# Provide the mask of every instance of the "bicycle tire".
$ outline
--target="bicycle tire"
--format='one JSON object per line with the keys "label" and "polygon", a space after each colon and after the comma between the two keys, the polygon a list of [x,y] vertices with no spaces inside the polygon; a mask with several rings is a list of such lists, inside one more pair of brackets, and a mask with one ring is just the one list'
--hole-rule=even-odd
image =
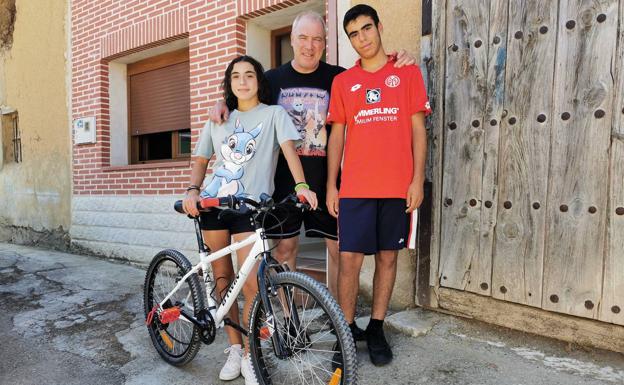
{"label": "bicycle tire", "polygon": [[[185,365],[193,359],[201,346],[200,331],[198,327],[181,317],[171,323],[161,324],[156,314],[147,326],[150,338],[159,355],[168,363],[175,366]],[[151,310],[174,288],[177,283],[193,266],[183,254],[175,250],[168,249],[159,252],[152,260],[147,271],[144,286],[144,309],[146,321]],[[186,284],[181,287],[163,307],[167,308],[173,306],[177,303],[182,303],[186,311],[193,314],[197,317],[199,312],[204,308],[204,296],[197,273],[186,279]]]}
{"label": "bicycle tire", "polygon": [[[297,379],[306,384],[312,383],[329,384],[336,373],[332,364],[335,347],[341,354],[342,365],[337,365],[343,370],[337,383],[344,385],[357,385],[357,361],[355,345],[350,329],[339,306],[326,288],[314,279],[304,274],[296,272],[282,272],[274,275],[274,284],[276,291],[284,293],[270,298],[272,305],[278,298],[279,306],[273,305],[273,330],[291,336],[284,339],[288,349],[295,352],[288,359],[281,359],[275,356],[273,350],[273,340],[266,335],[267,325],[260,295],[255,297],[250,314],[250,354],[259,384],[266,385],[297,384]],[[303,300],[305,294],[305,302],[297,306],[297,312],[301,327],[293,333],[290,328],[286,331],[285,321],[280,327],[280,318],[288,319],[280,314],[284,308],[292,305],[296,298]],[[292,290],[291,305],[284,304],[289,288],[297,289],[299,293]],[[304,363],[302,359],[307,356],[311,362]],[[318,306],[308,302],[311,297]],[[280,376],[278,365],[284,369]],[[321,326],[324,317],[328,319]],[[332,352],[321,348],[330,349],[330,345]],[[325,341],[328,336],[332,337]]]}

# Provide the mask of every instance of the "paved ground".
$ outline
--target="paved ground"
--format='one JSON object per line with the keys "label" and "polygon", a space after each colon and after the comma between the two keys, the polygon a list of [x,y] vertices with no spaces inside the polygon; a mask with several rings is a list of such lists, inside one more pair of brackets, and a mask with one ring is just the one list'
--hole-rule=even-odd
{"label": "paved ground", "polygon": [[[150,344],[141,314],[144,269],[90,257],[55,252],[0,243],[0,320],[5,327],[0,330],[0,384],[226,384],[217,380],[217,374],[226,357],[222,352],[225,346],[222,334],[212,346],[204,346],[193,362],[183,368],[170,367],[160,359]],[[476,384],[528,385],[533,384],[624,384],[624,356],[603,351],[583,349],[554,341],[441,314],[418,311],[412,314],[433,327],[426,335],[415,338],[392,332],[388,333],[396,358],[392,364],[384,368],[375,368],[369,362],[364,345],[360,345],[360,384]],[[238,379],[228,384],[241,385],[244,380]]]}

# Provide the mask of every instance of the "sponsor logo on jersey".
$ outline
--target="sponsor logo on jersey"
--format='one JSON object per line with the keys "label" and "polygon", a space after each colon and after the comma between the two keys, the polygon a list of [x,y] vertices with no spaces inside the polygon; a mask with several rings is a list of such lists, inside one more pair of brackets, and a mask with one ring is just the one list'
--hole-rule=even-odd
{"label": "sponsor logo on jersey", "polygon": [[354,92],[361,88],[361,84],[356,84],[351,87],[351,92]]}
{"label": "sponsor logo on jersey", "polygon": [[389,75],[385,80],[385,85],[391,88],[393,88],[397,87],[400,83],[400,78],[396,75]]}
{"label": "sponsor logo on jersey", "polygon": [[399,107],[385,107],[383,108],[375,108],[360,110],[354,118],[356,124],[364,124],[376,122],[394,122],[398,120]]}
{"label": "sponsor logo on jersey", "polygon": [[367,104],[371,104],[376,103],[381,101],[381,92],[380,88],[377,88],[373,89],[367,89],[366,92],[366,102]]}
{"label": "sponsor logo on jersey", "polygon": [[360,110],[356,116],[354,117],[357,118],[377,115],[394,115],[398,114],[399,108],[397,107],[385,107],[383,108],[373,108],[364,110]]}

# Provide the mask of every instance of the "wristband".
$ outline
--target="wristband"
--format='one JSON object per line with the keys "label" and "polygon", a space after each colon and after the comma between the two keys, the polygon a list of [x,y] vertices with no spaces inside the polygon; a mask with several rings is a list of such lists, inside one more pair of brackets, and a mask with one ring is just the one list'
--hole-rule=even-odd
{"label": "wristband", "polygon": [[297,192],[302,188],[304,188],[309,189],[310,187],[307,183],[303,182],[299,182],[301,183],[297,183],[294,188],[295,192]]}
{"label": "wristband", "polygon": [[197,190],[198,192],[200,191],[200,187],[196,185],[190,185],[186,190],[186,192],[188,192],[192,190]]}

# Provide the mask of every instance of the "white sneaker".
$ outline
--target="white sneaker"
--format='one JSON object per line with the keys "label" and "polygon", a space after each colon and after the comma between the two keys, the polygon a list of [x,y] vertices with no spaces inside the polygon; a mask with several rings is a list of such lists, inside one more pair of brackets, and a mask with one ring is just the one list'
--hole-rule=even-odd
{"label": "white sneaker", "polygon": [[226,381],[232,380],[238,378],[241,372],[242,348],[240,344],[235,344],[225,349],[224,353],[229,354],[227,359],[224,365],[219,374],[219,379]]}
{"label": "white sneaker", "polygon": [[240,369],[241,374],[245,379],[245,385],[259,385],[256,376],[249,354],[244,354],[241,363],[241,371]]}

